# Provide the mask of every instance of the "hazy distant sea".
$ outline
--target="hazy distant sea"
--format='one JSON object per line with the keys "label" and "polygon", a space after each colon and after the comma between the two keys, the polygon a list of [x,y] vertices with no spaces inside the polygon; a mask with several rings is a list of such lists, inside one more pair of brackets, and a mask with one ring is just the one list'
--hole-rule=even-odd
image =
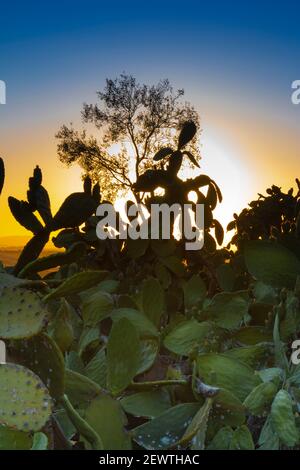
{"label": "hazy distant sea", "polygon": [[[4,265],[5,266],[14,266],[21,252],[22,248],[18,247],[1,248],[0,246],[0,260]],[[41,256],[48,256],[58,251],[52,250],[45,250],[42,254]]]}
{"label": "hazy distant sea", "polygon": [[[25,237],[0,237],[0,261],[6,266],[14,266],[23,248],[29,239]],[[47,247],[43,252],[41,256],[46,256],[54,253],[59,251],[52,248],[54,243],[50,242]]]}
{"label": "hazy distant sea", "polygon": [[8,248],[0,248],[0,261],[6,266],[11,266],[15,265],[21,250],[19,247],[12,247]]}

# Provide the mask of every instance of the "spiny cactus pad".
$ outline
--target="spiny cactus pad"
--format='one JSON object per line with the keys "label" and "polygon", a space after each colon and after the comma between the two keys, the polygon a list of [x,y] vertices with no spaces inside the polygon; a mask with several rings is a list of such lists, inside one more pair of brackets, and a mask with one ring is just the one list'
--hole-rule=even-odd
{"label": "spiny cactus pad", "polygon": [[19,286],[25,283],[26,283],[26,281],[18,278],[5,272],[0,272],[0,288],[2,291],[3,287],[14,287]]}
{"label": "spiny cactus pad", "polygon": [[51,399],[46,388],[39,378],[31,371],[19,365],[7,363],[0,365],[0,381],[1,385],[0,392],[0,423],[13,428],[24,431],[38,431],[44,426],[51,414]]}
{"label": "spiny cactus pad", "polygon": [[0,338],[7,339],[15,339],[30,338],[41,331],[45,323],[47,315],[47,311],[38,295],[32,291],[18,287],[3,287],[0,293]]}

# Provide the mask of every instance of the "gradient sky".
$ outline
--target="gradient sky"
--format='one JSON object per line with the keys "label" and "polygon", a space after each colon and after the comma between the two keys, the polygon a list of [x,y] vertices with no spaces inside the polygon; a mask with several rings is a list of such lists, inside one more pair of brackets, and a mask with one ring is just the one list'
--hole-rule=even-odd
{"label": "gradient sky", "polygon": [[7,83],[7,105],[0,105],[0,154],[5,160],[7,174],[5,186],[0,203],[0,236],[28,234],[13,219],[7,208],[7,195],[24,198],[28,179],[37,162],[44,170],[44,182],[51,196],[53,207],[57,208],[67,194],[80,188],[80,172],[79,168],[65,169],[57,159],[55,134],[62,123],[80,124],[80,112],[83,101],[94,102],[96,90],[103,88],[106,77],[113,78],[123,72],[131,73],[141,81],[151,84],[162,78],[169,78],[175,88],[185,88],[186,99],[195,105],[202,119],[202,169],[219,183],[224,194],[224,203],[217,213],[223,223],[228,222],[233,212],[238,211],[267,186],[275,183],[286,188],[292,185],[298,173],[300,150],[300,107],[291,104],[291,82],[300,78],[300,3],[295,1],[213,1],[139,1],[64,1],[34,2],[22,2],[14,1],[1,3],[0,54],[0,79]]}

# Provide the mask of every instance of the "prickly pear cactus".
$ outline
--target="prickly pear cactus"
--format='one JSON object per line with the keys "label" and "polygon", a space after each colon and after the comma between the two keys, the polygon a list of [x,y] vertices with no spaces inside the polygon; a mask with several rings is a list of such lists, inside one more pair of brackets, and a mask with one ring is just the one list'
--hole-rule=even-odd
{"label": "prickly pear cactus", "polygon": [[197,128],[194,122],[192,121],[186,121],[183,125],[180,133],[178,139],[178,149],[180,149],[193,139],[196,134],[197,130]]}
{"label": "prickly pear cactus", "polygon": [[[92,184],[91,177],[85,177],[83,192],[70,194],[52,219],[48,193],[42,186],[42,172],[38,166],[29,181],[27,202],[9,198],[10,209],[16,220],[35,234],[24,248],[14,269],[0,264],[0,362],[7,357],[10,363],[0,365],[0,449],[21,449],[44,450],[48,448],[111,450],[115,449],[182,450],[224,449],[229,450],[280,450],[300,448],[300,367],[298,363],[300,348],[294,351],[294,340],[300,336],[300,182],[295,196],[292,189],[286,194],[275,186],[250,204],[229,226],[237,232],[232,242],[237,251],[222,246],[224,230],[214,216],[216,205],[222,202],[222,195],[216,183],[205,174],[182,180],[179,171],[186,156],[196,168],[198,161],[190,151],[196,149],[197,127],[191,120],[183,124],[175,146],[162,148],[154,156],[155,165],[151,170],[147,164],[132,189],[137,199],[146,204],[190,204],[189,193],[194,192],[191,210],[196,213],[196,204],[204,204],[204,250],[190,252],[184,249],[183,241],[157,239],[97,240],[96,227],[100,220],[94,212],[101,199],[100,186]],[[38,259],[52,231],[63,229],[53,240],[55,246],[67,250]],[[4,174],[0,158],[0,194]],[[49,421],[52,401],[55,415]],[[127,209],[134,203],[128,200]],[[160,148],[158,141],[153,148]]]}
{"label": "prickly pear cactus", "polygon": [[90,288],[100,283],[106,277],[107,273],[106,271],[84,271],[76,274],[69,278],[65,281],[57,288],[53,290],[43,298],[46,303],[50,300],[58,298],[75,294],[81,292]]}
{"label": "prickly pear cactus", "polygon": [[0,425],[0,450],[30,450],[32,446],[32,440],[33,442],[32,436],[28,433],[9,428],[3,425]]}
{"label": "prickly pear cactus", "polygon": [[69,350],[74,340],[74,332],[71,320],[71,308],[67,301],[62,297],[60,307],[58,311],[52,324],[52,337],[55,342],[63,353]]}
{"label": "prickly pear cactus", "polygon": [[13,356],[18,359],[18,363],[28,368],[38,375],[49,391],[49,393],[54,399],[58,399],[62,397],[64,390],[64,380],[65,370],[64,359],[56,343],[47,334],[43,333],[22,341],[16,341],[12,350]]}
{"label": "prickly pear cactus", "polygon": [[4,185],[5,175],[5,168],[4,163],[2,158],[0,158],[0,195],[1,193]]}
{"label": "prickly pear cactus", "polygon": [[79,226],[85,222],[96,210],[98,204],[92,196],[84,192],[80,193],[79,192],[69,195],[65,200],[56,214],[53,218],[51,225],[51,230],[54,231],[63,228],[71,228]]}
{"label": "prickly pear cactus", "polygon": [[32,211],[38,211],[45,224],[51,223],[52,217],[50,199],[47,191],[42,185],[42,170],[37,165],[33,173],[33,177],[29,177],[29,189],[27,192],[27,196],[28,202]]}
{"label": "prickly pear cactus", "polygon": [[0,338],[5,339],[18,339],[29,338],[40,332],[46,323],[47,311],[38,294],[32,291],[18,287],[3,287],[0,293]]}
{"label": "prickly pear cactus", "polygon": [[23,431],[38,431],[45,425],[51,414],[51,399],[46,388],[39,378],[30,370],[18,365],[8,363],[0,365],[0,381],[1,385],[0,392],[0,423],[13,428]]}
{"label": "prickly pear cactus", "polygon": [[21,270],[28,264],[33,260],[37,258],[41,253],[49,239],[50,232],[46,229],[42,229],[40,232],[33,236],[25,246],[22,251],[18,260],[14,268],[14,274],[18,275]]}
{"label": "prickly pear cactus", "polygon": [[19,272],[18,277],[21,278],[29,277],[38,272],[51,269],[56,267],[61,266],[75,262],[79,260],[86,254],[86,244],[82,242],[77,242],[72,245],[65,253],[57,253],[44,257],[36,259],[27,265]]}
{"label": "prickly pear cactus", "polygon": [[44,228],[38,219],[33,213],[28,202],[24,201],[20,201],[13,197],[9,197],[8,200],[9,207],[13,216],[14,216],[17,222],[28,230],[32,232],[33,234],[37,234]]}

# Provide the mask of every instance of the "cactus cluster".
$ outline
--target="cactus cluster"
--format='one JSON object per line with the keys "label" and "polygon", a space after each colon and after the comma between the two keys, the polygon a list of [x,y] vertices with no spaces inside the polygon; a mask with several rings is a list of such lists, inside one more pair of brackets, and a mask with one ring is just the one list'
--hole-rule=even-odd
{"label": "cactus cluster", "polygon": [[[293,352],[293,342],[300,334],[300,243],[297,224],[299,217],[299,192],[286,194],[274,186],[238,216],[228,228],[236,228],[235,251],[225,247],[217,248],[216,241],[222,243],[223,233],[213,215],[217,202],[222,200],[218,185],[205,174],[183,182],[177,174],[186,155],[196,165],[194,157],[183,149],[195,134],[195,126],[188,121],[179,133],[177,149],[165,148],[156,153],[155,161],[161,160],[161,168],[146,171],[136,182],[136,191],[151,193],[146,200],[181,204],[187,201],[188,192],[193,189],[205,207],[205,248],[190,255],[177,240],[98,240],[94,232],[99,219],[93,214],[100,199],[100,189],[86,177],[83,192],[70,195],[53,217],[47,191],[43,188],[41,170],[36,168],[30,182],[26,201],[9,200],[12,213],[21,224],[33,233],[33,237],[20,256],[14,273],[8,268],[0,268],[0,338],[7,346],[7,363],[0,366],[0,448],[12,449],[177,450],[300,449],[299,392],[299,351]],[[53,240],[56,246],[67,250],[47,257],[38,256],[53,230],[61,230]],[[4,183],[3,161],[0,165],[0,189]],[[162,197],[154,192],[158,186],[166,190]],[[39,274],[51,269],[44,277]]]}
{"label": "cactus cluster", "polygon": [[249,207],[245,208],[240,214],[234,214],[234,219],[228,224],[227,231],[235,230],[236,232],[232,238],[230,244],[238,246],[243,243],[243,240],[252,239],[268,239],[271,237],[282,243],[291,242],[298,239],[300,235],[300,180],[296,178],[297,189],[295,193],[293,187],[286,193],[279,187],[274,185],[266,190],[266,195],[260,194],[258,199],[250,202]]}
{"label": "cactus cluster", "polygon": [[[21,201],[11,196],[7,199],[12,214],[17,221],[25,228],[33,233],[33,237],[24,248],[14,269],[14,274],[18,274],[23,268],[34,260],[38,258],[49,239],[51,232],[64,228],[76,228],[83,224],[95,211],[101,199],[100,191],[100,187],[97,182],[92,189],[92,184],[91,179],[87,175],[84,181],[84,191],[72,194],[68,196],[54,216],[52,216],[50,200],[48,192],[42,185],[42,172],[38,165],[33,172],[33,176],[29,178],[29,188],[27,192],[27,201]],[[34,212],[38,213],[44,224],[43,226]]]}
{"label": "cactus cluster", "polygon": [[[183,125],[178,138],[178,145],[176,151],[169,147],[165,147],[159,150],[153,158],[154,162],[169,160],[165,168],[155,169],[148,170],[138,178],[134,186],[135,192],[151,192],[151,197],[146,201],[150,204],[154,202],[166,203],[170,205],[175,203],[184,204],[190,203],[189,198],[190,191],[194,191],[197,197],[196,203],[204,205],[205,211],[205,234],[207,246],[209,242],[215,249],[214,239],[210,236],[210,230],[213,228],[215,232],[215,236],[219,245],[223,244],[224,233],[221,225],[213,216],[213,212],[218,202],[222,203],[222,194],[217,184],[208,176],[203,174],[185,181],[179,178],[178,174],[181,168],[184,156],[187,156],[193,165],[199,168],[199,165],[195,157],[189,151],[185,151],[184,147],[192,140],[195,135],[197,130],[195,125],[192,121],[188,121]],[[158,197],[154,196],[154,191],[159,188],[163,188],[165,192],[164,196]],[[202,188],[207,188],[206,195],[203,193]]]}

